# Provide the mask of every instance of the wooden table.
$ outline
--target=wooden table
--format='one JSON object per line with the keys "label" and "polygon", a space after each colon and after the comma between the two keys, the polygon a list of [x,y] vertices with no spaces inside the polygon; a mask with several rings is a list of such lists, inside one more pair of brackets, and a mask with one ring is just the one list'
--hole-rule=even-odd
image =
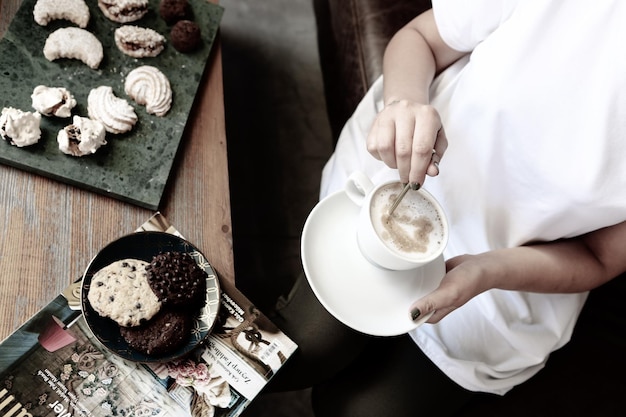
{"label": "wooden table", "polygon": [[[103,246],[120,236],[132,232],[155,213],[151,211],[0,164],[0,341],[62,291],[69,284],[81,276],[89,261]],[[209,259],[220,278],[234,282],[230,203],[224,115],[221,51],[218,38],[214,45],[176,161],[159,210],[185,237],[197,246]],[[2,37],[22,0],[0,0],[0,38]]]}

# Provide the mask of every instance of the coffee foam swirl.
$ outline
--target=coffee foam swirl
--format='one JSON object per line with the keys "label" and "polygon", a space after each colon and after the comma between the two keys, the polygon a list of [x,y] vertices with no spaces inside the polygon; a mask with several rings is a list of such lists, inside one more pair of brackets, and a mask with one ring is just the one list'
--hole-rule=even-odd
{"label": "coffee foam swirl", "polygon": [[391,216],[387,212],[402,189],[401,184],[397,183],[381,188],[372,199],[372,204],[370,208],[373,225],[377,233],[390,249],[410,258],[417,259],[427,258],[439,251],[444,241],[444,230],[443,221],[435,206],[419,192],[409,191]]}

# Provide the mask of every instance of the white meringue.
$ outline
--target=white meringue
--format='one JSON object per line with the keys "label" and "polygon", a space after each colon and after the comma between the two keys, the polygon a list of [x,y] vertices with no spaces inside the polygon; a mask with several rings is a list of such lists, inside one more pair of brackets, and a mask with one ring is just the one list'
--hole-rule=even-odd
{"label": "white meringue", "polygon": [[40,85],[35,87],[31,96],[32,100],[32,107],[40,113],[46,116],[54,116],[62,118],[67,118],[71,116],[71,112],[77,103],[73,95],[66,88],[60,87],[49,87],[42,85]]}
{"label": "white meringue", "polygon": [[2,109],[0,116],[0,136],[5,140],[18,147],[24,147],[37,143],[41,137],[41,128],[40,130],[41,115],[37,112],[25,112],[21,110],[10,107]]}
{"label": "white meringue", "polygon": [[148,113],[162,117],[170,110],[172,102],[172,91],[170,83],[167,77],[157,68],[153,66],[145,65],[136,68],[129,73],[126,78],[124,87],[127,94],[137,103],[145,106]]}
{"label": "white meringue", "polygon": [[115,96],[110,86],[101,86],[91,90],[88,96],[88,114],[91,119],[100,121],[104,126],[107,132],[118,134],[127,132],[131,130],[137,122],[138,118],[132,106],[124,99]]}
{"label": "white meringue", "polygon": [[71,124],[62,129],[58,132],[57,139],[60,151],[66,154],[74,156],[82,156],[95,153],[100,147],[107,144],[105,137],[106,133],[104,125],[99,121],[75,115]]}

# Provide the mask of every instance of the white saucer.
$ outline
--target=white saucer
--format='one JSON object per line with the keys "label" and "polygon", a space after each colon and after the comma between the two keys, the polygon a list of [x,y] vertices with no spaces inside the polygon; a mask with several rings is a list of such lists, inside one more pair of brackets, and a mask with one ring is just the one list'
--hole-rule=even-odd
{"label": "white saucer", "polygon": [[360,253],[356,240],[356,221],[358,217],[359,209],[342,190],[326,197],[318,203],[309,215],[304,226],[301,243],[301,254],[305,274],[316,296],[329,313],[348,326],[363,333],[378,336],[393,336],[402,334],[416,328],[429,318],[427,317],[415,322],[410,319],[410,304],[435,289],[445,274],[445,266],[443,257],[421,268],[407,271],[391,271],[376,267],[368,262]]}

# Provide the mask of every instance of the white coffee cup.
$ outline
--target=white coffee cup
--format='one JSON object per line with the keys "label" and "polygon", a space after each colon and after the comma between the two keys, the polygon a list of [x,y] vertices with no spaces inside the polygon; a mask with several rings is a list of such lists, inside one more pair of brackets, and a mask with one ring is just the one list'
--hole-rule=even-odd
{"label": "white coffee cup", "polygon": [[357,225],[357,242],[362,255],[371,263],[379,267],[391,270],[406,270],[418,268],[435,260],[442,254],[447,244],[449,233],[447,218],[443,209],[437,200],[425,190],[409,190],[390,217],[388,213],[390,207],[404,186],[398,181],[391,181],[375,186],[365,174],[357,171],[348,178],[345,188],[346,195],[357,205],[361,207]]}

